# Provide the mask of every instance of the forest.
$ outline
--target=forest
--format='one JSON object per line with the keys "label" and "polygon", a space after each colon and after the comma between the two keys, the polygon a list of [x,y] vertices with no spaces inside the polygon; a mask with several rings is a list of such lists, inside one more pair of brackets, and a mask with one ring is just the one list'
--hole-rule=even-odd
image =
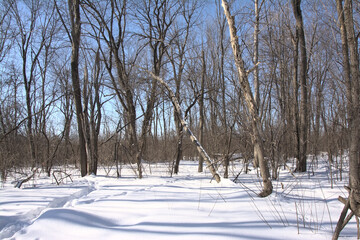
{"label": "forest", "polygon": [[[0,172],[3,183],[15,173],[23,173],[26,182],[38,172],[44,172],[49,176],[63,166],[77,166],[82,176],[96,175],[99,168],[114,166],[117,176],[121,178],[123,166],[130,166],[135,177],[141,179],[148,164],[163,163],[169,165],[168,176],[175,176],[182,171],[181,160],[198,161],[198,173],[210,168],[213,179],[229,178],[233,162],[240,162],[246,173],[253,167],[260,169],[262,185],[259,196],[264,197],[271,195],[273,188],[272,181],[279,178],[280,170],[294,164],[293,173],[314,172],[322,152],[328,155],[327,162],[331,170],[338,172],[340,181],[349,181],[349,195],[359,188],[360,73],[359,68],[360,4],[359,0],[248,0],[244,1],[192,0],[55,0],[51,1],[31,0],[3,0],[0,4]],[[344,204],[358,215],[360,200],[354,203],[345,199]],[[350,173],[343,178],[345,165]],[[30,173],[24,173],[24,169],[31,169]],[[221,177],[216,171],[221,168]]]}

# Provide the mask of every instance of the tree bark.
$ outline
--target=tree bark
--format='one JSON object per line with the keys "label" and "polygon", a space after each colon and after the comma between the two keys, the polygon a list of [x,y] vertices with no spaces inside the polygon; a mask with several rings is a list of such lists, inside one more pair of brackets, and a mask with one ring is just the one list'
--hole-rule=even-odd
{"label": "tree bark", "polygon": [[359,71],[359,58],[357,48],[357,41],[354,30],[353,12],[352,1],[350,0],[345,0],[344,5],[342,0],[336,0],[338,19],[341,36],[343,61],[343,68],[346,87],[347,106],[348,116],[348,126],[350,142],[349,151],[349,183],[350,187],[348,188],[349,194],[349,198],[345,203],[344,209],[341,214],[335,231],[333,236],[333,240],[338,239],[341,231],[346,224],[346,220],[344,221],[347,211],[350,207],[352,211],[347,218],[352,217],[352,213],[359,215],[359,207],[358,193],[360,185],[359,162],[359,150],[358,146],[360,134],[359,133],[360,128],[359,95],[360,88],[359,83],[360,72]]}
{"label": "tree bark", "polygon": [[297,30],[293,39],[292,38],[293,48],[293,70],[292,75],[293,99],[291,111],[293,120],[293,127],[295,142],[295,154],[297,161],[297,165],[298,165],[300,157],[300,129],[299,108],[299,91],[298,74],[299,46],[299,42]]}
{"label": "tree bark", "polygon": [[80,37],[81,32],[80,13],[80,0],[68,0],[68,4],[71,23],[71,42],[72,46],[71,63],[71,74],[73,86],[75,106],[76,110],[77,121],[80,153],[80,164],[81,176],[87,175],[87,157],[85,140],[83,126],[82,106],[81,99],[81,94],[79,74],[79,59]]}
{"label": "tree bark", "polygon": [[[255,10],[255,17],[254,32],[253,37],[254,35],[254,43],[253,64],[255,64],[254,73],[254,82],[253,80],[254,88],[254,99],[257,107],[256,112],[257,110],[257,114],[259,114],[260,99],[260,95],[259,74],[259,69],[257,65],[258,64],[259,52],[259,36],[260,28],[259,30],[260,18],[260,12],[261,6],[259,6],[259,0],[255,0],[254,4]],[[255,150],[254,148],[254,166],[257,167],[259,166],[259,161],[256,157]]]}
{"label": "tree bark", "polygon": [[90,122],[91,132],[91,138],[93,146],[93,153],[92,160],[89,164],[89,173],[97,174],[98,158],[99,160],[98,149],[99,145],[98,144],[98,139],[100,131],[101,121],[102,117],[101,108],[102,104],[100,98],[100,62],[99,49],[96,53],[94,65],[93,76],[93,84],[94,96],[91,100]]}
{"label": "tree bark", "polygon": [[[202,74],[201,81],[199,103],[199,115],[200,113],[199,120],[199,141],[201,145],[203,145],[204,123],[204,88],[206,72],[206,67],[204,51],[202,51]],[[203,172],[203,165],[204,159],[202,155],[200,153],[199,155],[198,172]]]}
{"label": "tree bark", "polygon": [[[180,119],[178,117],[175,111],[174,113],[174,119],[176,128],[177,136],[177,140],[176,155],[174,169],[174,174],[178,174],[179,170],[180,160],[182,159],[183,155],[183,130]],[[185,53],[185,45],[183,48],[179,47],[180,48],[179,55],[179,68],[177,72],[176,69],[176,64],[174,58],[173,60],[173,56],[169,56],[171,64],[173,65],[174,76],[176,88],[175,92],[175,96],[180,104],[180,92],[182,79],[182,75],[184,67],[183,62],[183,56]]]}
{"label": "tree bark", "polygon": [[360,168],[359,159],[359,136],[360,138],[359,129],[360,131],[359,93],[360,89],[359,84],[359,79],[360,75],[359,68],[359,59],[357,47],[357,40],[354,29],[353,11],[352,0],[345,0],[344,5],[344,12],[345,24],[347,35],[347,39],[349,50],[350,61],[351,83],[351,106],[349,107],[350,111],[350,117],[349,124],[350,136],[349,159],[349,178],[350,188],[355,189],[360,189],[360,176],[359,172]]}
{"label": "tree bark", "polygon": [[306,153],[307,155],[308,133],[307,133],[309,123],[308,112],[308,107],[307,75],[307,61],[306,44],[305,37],[301,7],[301,0],[292,0],[292,5],[294,14],[296,21],[296,34],[298,37],[298,45],[300,49],[300,66],[299,77],[301,96],[300,108],[299,137],[298,150],[299,150],[297,166],[296,169],[300,172],[304,172],[307,170],[307,166],[306,159],[307,161]]}
{"label": "tree bark", "polygon": [[240,86],[243,92],[247,107],[251,117],[252,133],[253,133],[255,158],[256,156],[259,161],[260,170],[263,181],[263,189],[259,196],[264,197],[269,196],[272,192],[272,184],[269,171],[268,165],[264,157],[264,152],[263,141],[261,137],[260,131],[261,131],[260,125],[260,121],[259,117],[257,113],[257,106],[252,93],[248,79],[248,73],[245,69],[243,60],[241,54],[234,18],[235,17],[231,16],[228,4],[226,0],[222,0],[222,4],[224,11],[226,17],[229,25],[231,45],[233,50],[235,61],[239,76],[239,80]]}

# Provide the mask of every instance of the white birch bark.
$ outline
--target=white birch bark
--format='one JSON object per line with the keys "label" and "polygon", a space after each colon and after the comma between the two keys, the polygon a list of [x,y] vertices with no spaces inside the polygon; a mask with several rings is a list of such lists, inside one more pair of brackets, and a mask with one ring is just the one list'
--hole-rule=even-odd
{"label": "white birch bark", "polygon": [[245,69],[243,60],[241,54],[234,18],[230,13],[229,6],[226,0],[222,0],[222,5],[226,17],[228,22],[230,34],[230,39],[235,61],[239,76],[239,80],[240,86],[244,94],[245,101],[250,114],[253,134],[254,144],[254,157],[258,159],[262,178],[263,180],[263,189],[259,196],[264,197],[269,196],[272,192],[272,183],[270,177],[269,169],[267,163],[264,158],[264,154],[263,143],[260,132],[261,132],[259,115],[258,115],[256,102],[252,93],[248,79],[248,73]]}

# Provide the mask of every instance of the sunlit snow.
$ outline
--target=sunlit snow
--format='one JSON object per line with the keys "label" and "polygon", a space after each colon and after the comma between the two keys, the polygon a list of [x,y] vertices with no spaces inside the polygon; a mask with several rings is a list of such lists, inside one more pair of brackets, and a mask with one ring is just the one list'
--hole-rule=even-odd
{"label": "sunlit snow", "polygon": [[[288,169],[282,169],[279,180],[273,181],[274,191],[272,195],[266,198],[260,198],[255,195],[261,191],[261,183],[254,168],[249,174],[245,174],[239,162],[231,166],[232,179],[224,179],[219,183],[212,181],[210,172],[197,173],[197,161],[182,161],[179,175],[169,177],[169,163],[144,164],[145,172],[143,179],[137,179],[130,166],[122,167],[122,178],[116,178],[115,169],[106,176],[104,168],[100,168],[98,176],[79,177],[79,172],[71,168],[66,169],[72,179],[67,178],[58,186],[53,177],[46,177],[42,174],[37,174],[35,179],[24,184],[21,189],[16,189],[9,179],[0,190],[0,239],[122,239],[126,240],[137,239],[208,239],[330,239],[343,206],[337,199],[339,195],[346,197],[346,192],[343,187],[348,177],[347,172],[343,173],[344,181],[338,181],[339,173],[333,170],[333,188],[331,188],[331,179],[326,158],[319,158],[318,164],[313,168],[309,160],[309,173],[291,175]],[[353,218],[342,232],[340,239],[356,239],[356,223]],[[242,170],[236,184],[230,181]],[[311,169],[315,170],[313,175]]]}

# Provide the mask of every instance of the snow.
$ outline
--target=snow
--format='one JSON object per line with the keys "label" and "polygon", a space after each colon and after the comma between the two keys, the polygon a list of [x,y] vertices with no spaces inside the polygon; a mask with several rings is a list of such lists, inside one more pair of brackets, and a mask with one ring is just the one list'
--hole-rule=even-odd
{"label": "snow", "polygon": [[[266,198],[260,198],[255,195],[261,191],[261,183],[254,169],[248,174],[241,173],[236,184],[225,178],[219,183],[212,181],[210,172],[197,173],[197,162],[189,161],[182,161],[179,175],[169,177],[169,164],[144,164],[145,172],[143,179],[137,179],[131,167],[123,167],[121,179],[116,178],[115,171],[106,176],[104,169],[99,169],[99,175],[81,178],[76,170],[68,170],[72,177],[73,182],[68,179],[58,186],[53,177],[45,177],[38,173],[35,179],[24,184],[22,189],[17,189],[9,182],[4,183],[0,191],[0,239],[127,239],[208,239],[330,239],[343,206],[337,199],[339,195],[346,197],[346,192],[343,188],[346,182],[335,181],[332,189],[328,166],[324,159],[320,159],[314,175],[309,173],[291,175],[287,169],[281,171],[279,180],[273,181],[274,191],[272,195]],[[342,232],[340,239],[356,239],[356,223],[353,218]],[[239,162],[231,167],[231,171],[235,177],[243,168]],[[344,179],[348,176],[345,172]]]}

